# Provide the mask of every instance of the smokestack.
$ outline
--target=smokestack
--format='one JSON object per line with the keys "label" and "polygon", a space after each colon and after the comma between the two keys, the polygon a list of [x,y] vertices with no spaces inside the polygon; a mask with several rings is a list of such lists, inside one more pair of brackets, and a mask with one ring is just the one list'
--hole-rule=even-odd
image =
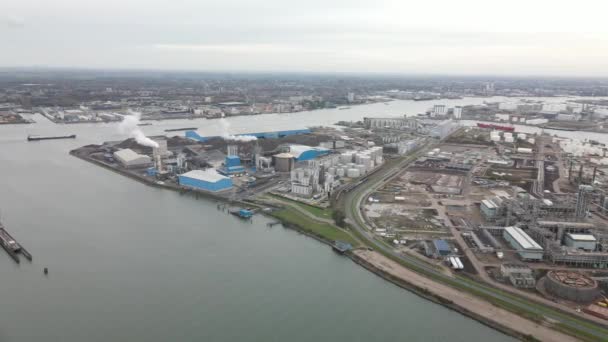
{"label": "smokestack", "polygon": [[597,167],[596,165],[593,170],[593,174],[592,178],[591,185],[594,185],[596,177]]}

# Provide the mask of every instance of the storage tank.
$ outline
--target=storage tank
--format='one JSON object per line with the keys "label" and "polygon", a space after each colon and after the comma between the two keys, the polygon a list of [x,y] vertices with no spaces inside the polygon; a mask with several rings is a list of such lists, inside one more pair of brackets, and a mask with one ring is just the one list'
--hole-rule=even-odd
{"label": "storage tank", "polygon": [[514,138],[511,136],[506,136],[505,138],[505,142],[509,143],[513,143],[514,142]]}
{"label": "storage tank", "polygon": [[344,177],[345,175],[345,168],[340,167],[340,168],[337,169],[336,172],[339,177]]}
{"label": "storage tank", "polygon": [[329,167],[328,169],[328,173],[332,175],[336,175],[336,168],[334,167]]}
{"label": "storage tank", "polygon": [[525,140],[527,136],[526,135],[525,133],[518,133],[517,135],[518,139],[520,139]]}
{"label": "storage tank", "polygon": [[288,153],[281,153],[273,156],[274,161],[275,169],[278,172],[289,172],[293,169],[294,165],[294,157],[292,154]]}
{"label": "storage tank", "polygon": [[360,177],[360,171],[358,169],[354,168],[351,168],[347,170],[346,176],[349,178],[355,178]]}
{"label": "storage tank", "polygon": [[340,162],[345,164],[348,163],[352,162],[352,153],[350,152],[345,152],[340,155]]}
{"label": "storage tank", "polygon": [[360,174],[360,175],[364,175],[366,173],[367,169],[366,165],[360,164],[355,167],[359,170]]}

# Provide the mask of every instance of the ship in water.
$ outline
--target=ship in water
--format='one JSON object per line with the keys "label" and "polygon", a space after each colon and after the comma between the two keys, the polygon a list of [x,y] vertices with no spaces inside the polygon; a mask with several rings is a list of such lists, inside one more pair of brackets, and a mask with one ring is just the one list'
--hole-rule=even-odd
{"label": "ship in water", "polygon": [[52,140],[59,139],[75,139],[77,135],[73,134],[72,135],[62,136],[42,136],[28,135],[27,140],[30,141]]}
{"label": "ship in water", "polygon": [[180,128],[166,129],[163,131],[168,132],[181,131],[194,130],[194,131],[198,129],[197,127],[183,127],[185,128]]}
{"label": "ship in water", "polygon": [[2,246],[9,255],[15,262],[19,263],[20,261],[18,254],[23,255],[27,260],[32,261],[32,255],[22,246],[9,234],[0,222],[0,246]]}
{"label": "ship in water", "polygon": [[510,132],[512,132],[516,129],[512,126],[509,126],[493,124],[483,123],[477,123],[477,126],[480,128],[487,128],[505,131]]}

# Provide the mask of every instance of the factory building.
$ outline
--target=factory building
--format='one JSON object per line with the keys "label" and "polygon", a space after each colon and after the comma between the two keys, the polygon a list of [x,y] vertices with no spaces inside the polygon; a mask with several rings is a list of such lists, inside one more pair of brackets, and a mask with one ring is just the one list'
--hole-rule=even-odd
{"label": "factory building", "polygon": [[464,109],[460,106],[457,106],[453,108],[453,115],[454,119],[461,119],[462,115],[462,110]]}
{"label": "factory building", "polygon": [[444,116],[446,113],[446,107],[445,105],[437,104],[435,104],[431,112],[431,117],[440,116]]}
{"label": "factory building", "polygon": [[494,219],[497,215],[498,210],[498,206],[495,204],[493,200],[489,199],[485,200],[482,200],[480,205],[480,209],[483,216],[485,220],[490,221]]}
{"label": "factory building", "polygon": [[225,166],[220,169],[219,168],[220,174],[221,173],[225,175],[241,175],[245,173],[245,168],[241,165],[241,161],[239,156],[235,155],[228,155],[225,159],[224,165]]}
{"label": "factory building", "polygon": [[506,264],[501,264],[500,268],[501,276],[506,279],[508,279],[513,286],[519,288],[534,288],[536,284],[536,279],[534,278],[532,270],[526,265],[505,263]]}
{"label": "factory building", "polygon": [[364,124],[367,129],[384,129],[388,128],[395,129],[405,129],[416,130],[420,127],[420,123],[414,118],[403,117],[401,118],[372,118],[364,117]]}
{"label": "factory building", "polygon": [[290,145],[290,152],[294,157],[296,161],[306,161],[311,160],[330,153],[330,150],[325,148],[319,147],[314,147],[303,145]]}
{"label": "factory building", "polygon": [[434,240],[433,241],[433,245],[435,248],[436,253],[435,254],[436,257],[442,257],[451,254],[451,249],[449,245],[445,240],[440,239],[436,239]]}
{"label": "factory building", "polygon": [[503,237],[518,253],[522,260],[537,261],[542,260],[543,256],[543,248],[526,233],[522,229],[518,227],[506,227],[503,232]]}
{"label": "factory building", "polygon": [[567,233],[564,242],[566,246],[576,249],[588,251],[595,251],[597,243],[597,239],[593,235],[589,234],[579,234]]}
{"label": "factory building", "polygon": [[151,165],[152,161],[150,157],[146,155],[139,154],[134,151],[130,149],[123,149],[113,153],[114,158],[124,167],[128,168],[135,167],[141,167]]}
{"label": "factory building", "polygon": [[580,185],[577,198],[575,215],[577,219],[581,219],[587,217],[589,204],[591,193],[593,191],[593,187],[588,185]]}
{"label": "factory building", "polygon": [[214,169],[208,169],[204,170],[195,170],[179,175],[179,184],[183,186],[212,192],[224,191],[232,188],[232,181],[230,178],[220,174]]}

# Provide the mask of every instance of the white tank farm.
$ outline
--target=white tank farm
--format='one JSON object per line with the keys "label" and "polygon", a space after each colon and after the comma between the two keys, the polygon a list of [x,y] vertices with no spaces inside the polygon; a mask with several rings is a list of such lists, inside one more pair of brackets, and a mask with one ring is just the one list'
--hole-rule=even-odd
{"label": "white tank farm", "polygon": [[345,164],[347,163],[351,163],[352,161],[352,152],[345,152],[340,155],[340,162]]}
{"label": "white tank farm", "polygon": [[352,169],[348,169],[347,172],[346,176],[349,178],[356,178],[361,176],[359,175],[361,175],[359,170],[355,168],[350,168]]}

